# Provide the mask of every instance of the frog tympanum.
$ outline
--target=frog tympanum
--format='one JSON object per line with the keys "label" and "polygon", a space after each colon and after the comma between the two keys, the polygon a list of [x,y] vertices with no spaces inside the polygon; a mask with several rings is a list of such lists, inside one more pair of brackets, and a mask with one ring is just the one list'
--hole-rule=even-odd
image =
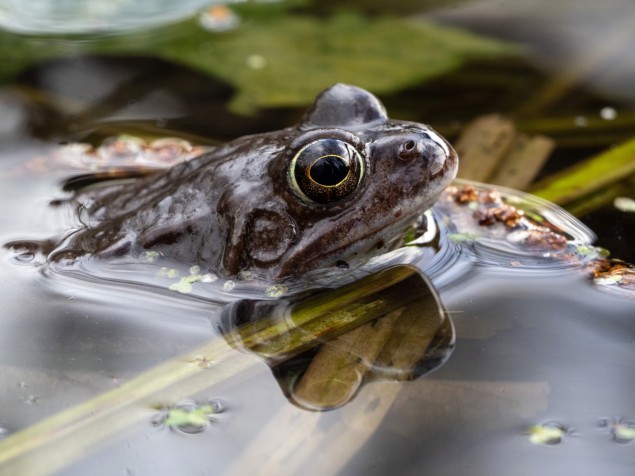
{"label": "frog tympanum", "polygon": [[458,156],[445,140],[427,126],[417,123],[389,119],[383,106],[375,96],[360,88],[337,83],[320,94],[298,125],[278,131],[239,138],[168,170],[125,183],[110,184],[79,193],[76,198],[83,227],[48,257],[52,260],[85,256],[109,257],[141,253],[150,249],[176,260],[195,264],[221,275],[232,276],[248,270],[265,279],[281,280],[311,271],[365,258],[385,251],[400,238],[414,219],[431,206],[456,175]]}

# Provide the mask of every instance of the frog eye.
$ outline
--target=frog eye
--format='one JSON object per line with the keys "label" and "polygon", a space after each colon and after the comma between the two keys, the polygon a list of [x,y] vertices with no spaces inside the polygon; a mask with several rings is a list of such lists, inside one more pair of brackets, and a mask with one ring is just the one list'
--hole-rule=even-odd
{"label": "frog eye", "polygon": [[343,199],[355,191],[364,173],[364,161],[358,150],[350,144],[342,140],[336,139],[319,139],[308,144],[299,150],[291,162],[289,169],[289,177],[291,185],[296,192],[314,202],[321,203],[330,203]]}

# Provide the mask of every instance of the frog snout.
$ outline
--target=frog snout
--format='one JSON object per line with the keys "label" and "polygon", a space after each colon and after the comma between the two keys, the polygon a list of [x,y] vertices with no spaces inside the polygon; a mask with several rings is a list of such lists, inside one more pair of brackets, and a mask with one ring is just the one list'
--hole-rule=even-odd
{"label": "frog snout", "polygon": [[446,161],[450,156],[451,152],[449,147],[442,138],[430,130],[426,130],[418,133],[409,134],[401,138],[400,142],[397,147],[396,154],[398,160],[403,163],[410,163],[414,166],[423,167],[427,173],[433,176],[443,171]]}
{"label": "frog snout", "polygon": [[425,156],[428,163],[429,173],[434,176],[440,173],[444,170],[444,166],[447,159],[448,159],[448,155],[445,150],[435,143],[428,143],[427,146]]}
{"label": "frog snout", "polygon": [[428,130],[426,144],[427,142],[430,172],[432,176],[443,173],[447,169],[448,173],[451,177],[450,180],[452,180],[456,174],[458,159],[455,151],[442,137],[432,130]]}

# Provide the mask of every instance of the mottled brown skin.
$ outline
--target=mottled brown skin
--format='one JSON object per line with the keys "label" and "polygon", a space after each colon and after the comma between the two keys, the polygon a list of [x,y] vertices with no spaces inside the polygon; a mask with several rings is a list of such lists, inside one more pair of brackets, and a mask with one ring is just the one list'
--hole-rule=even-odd
{"label": "mottled brown skin", "polygon": [[[300,124],[280,131],[239,138],[192,160],[130,183],[106,186],[99,190],[80,194],[81,218],[86,227],[78,231],[64,247],[51,255],[51,259],[87,254],[108,257],[154,250],[173,259],[194,264],[228,277],[249,269],[265,279],[280,280],[301,275],[309,271],[368,257],[386,250],[415,218],[428,208],[455,176],[458,163],[456,154],[446,141],[423,124],[389,120],[380,102],[367,91],[338,83],[319,96]],[[295,188],[289,173],[292,159],[302,147],[322,138],[337,138],[354,146],[364,161],[365,173],[347,197],[329,203],[315,203]]]}

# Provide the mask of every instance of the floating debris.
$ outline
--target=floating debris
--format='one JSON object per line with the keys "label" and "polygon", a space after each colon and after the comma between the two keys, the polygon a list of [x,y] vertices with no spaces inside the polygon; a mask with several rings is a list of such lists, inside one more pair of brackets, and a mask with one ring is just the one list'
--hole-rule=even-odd
{"label": "floating debris", "polygon": [[59,151],[54,157],[52,163],[61,163],[78,168],[97,172],[115,169],[137,168],[154,170],[168,168],[178,163],[189,160],[205,152],[207,148],[192,145],[189,141],[178,138],[170,137],[153,140],[149,142],[139,137],[128,135],[120,135],[106,138],[97,147],[83,143],[73,143],[62,146]]}
{"label": "floating debris", "polygon": [[145,251],[140,254],[139,259],[141,262],[146,263],[153,263],[157,261],[160,256],[161,256],[159,252],[155,251]]}
{"label": "floating debris", "polygon": [[[477,246],[481,256],[491,250],[500,253],[510,252],[509,245],[514,247],[513,253],[520,252],[523,256],[522,267],[540,267],[545,268],[549,266],[577,268],[603,289],[618,292],[622,295],[635,299],[635,266],[617,259],[609,259],[609,251],[591,244],[595,236],[584,225],[568,215],[556,206],[528,195],[517,194],[503,189],[493,189],[474,183],[460,185],[448,188],[435,207],[455,230],[446,236],[452,243],[469,249]],[[492,260],[502,265],[517,267],[518,261],[515,257],[506,263],[498,255],[489,254]]]}
{"label": "floating debris", "polygon": [[[499,191],[492,189],[478,189],[471,185],[465,185],[460,188],[452,187],[448,189],[448,196],[458,205],[465,206],[473,212],[472,217],[479,227],[486,228],[501,224],[504,228],[498,232],[488,232],[485,236],[492,237],[497,235],[511,243],[525,249],[552,251],[561,251],[567,249],[569,242],[567,236],[542,217],[528,215],[523,209],[505,202]],[[474,241],[479,233],[464,232],[452,235],[453,242]],[[464,226],[466,230],[479,228],[469,225]]]}
{"label": "floating debris", "polygon": [[[96,158],[110,163],[134,161],[139,161],[143,160],[143,155],[144,141],[137,137],[125,135],[110,137],[104,140],[100,146],[94,152]],[[87,149],[83,153],[91,153],[93,149]]]}
{"label": "floating debris", "polygon": [[168,164],[172,165],[193,157],[190,155],[194,150],[197,156],[202,150],[194,147],[189,142],[182,139],[169,137],[155,140],[151,142],[148,146],[144,148],[144,155],[143,159],[145,162],[161,164]]}
{"label": "floating debris", "polygon": [[623,419],[622,417],[617,419],[604,419],[600,421],[600,427],[608,429],[614,441],[618,443],[624,444],[632,442],[635,438],[635,422]]}
{"label": "floating debris", "polygon": [[545,229],[534,229],[532,230],[521,230],[513,232],[508,235],[508,240],[512,243],[518,244],[526,248],[556,250],[563,250],[567,248],[568,244],[568,240],[563,236]]}
{"label": "floating debris", "polygon": [[226,292],[229,292],[233,290],[235,286],[235,282],[233,280],[229,280],[225,282],[223,286],[223,290]]}
{"label": "floating debris", "polygon": [[[200,274],[200,266],[192,266],[189,270],[190,274],[181,278],[178,282],[171,284],[168,288],[169,290],[178,292],[184,294],[190,293],[192,290],[192,285],[197,282],[203,282],[207,283],[216,281],[219,277],[217,275],[210,273],[204,274]],[[176,271],[175,277],[179,272],[175,270],[169,270],[168,273],[171,271]]]}
{"label": "floating debris", "polygon": [[530,442],[537,445],[546,445],[553,446],[562,443],[564,439],[572,434],[572,430],[560,423],[555,421],[548,421],[537,425],[532,426],[528,431]]}
{"label": "floating debris", "polygon": [[595,258],[599,257],[604,258],[609,257],[610,253],[607,249],[600,247],[594,246],[580,245],[576,247],[576,252],[582,256],[585,257]]}
{"label": "floating debris", "polygon": [[212,273],[207,273],[205,274],[200,276],[200,277],[199,281],[203,283],[209,283],[217,281],[219,278],[216,274]]}
{"label": "floating debris", "polygon": [[216,362],[203,355],[198,355],[192,360],[188,362],[195,363],[200,367],[200,368],[205,369],[212,367]]}
{"label": "floating debris", "polygon": [[189,294],[192,290],[192,284],[200,280],[200,277],[197,275],[190,275],[183,277],[176,283],[171,284],[168,288],[170,291],[174,291],[183,294]]}
{"label": "floating debris", "polygon": [[216,415],[225,411],[222,405],[218,400],[213,400],[205,402],[200,402],[192,400],[184,400],[172,406],[164,406],[157,408],[159,412],[152,420],[152,425],[160,427],[166,427],[173,431],[186,434],[195,434],[200,433],[206,429],[215,419]]}
{"label": "floating debris", "polygon": [[179,276],[179,272],[177,269],[173,268],[161,267],[158,273],[158,276],[164,278],[174,278]]}
{"label": "floating debris", "polygon": [[605,286],[618,285],[623,288],[635,291],[635,266],[617,259],[602,258],[590,262],[588,267],[592,275],[593,281],[596,284]]}
{"label": "floating debris", "polygon": [[266,295],[269,297],[276,298],[280,297],[284,295],[288,292],[288,287],[284,285],[280,284],[276,284],[271,286],[266,289]]}
{"label": "floating debris", "polygon": [[40,399],[40,397],[36,395],[32,394],[29,394],[25,396],[23,400],[25,404],[32,405],[39,403]]}
{"label": "floating debris", "polygon": [[239,280],[244,281],[254,280],[257,279],[257,274],[254,272],[250,270],[244,270],[239,272],[238,277]]}

